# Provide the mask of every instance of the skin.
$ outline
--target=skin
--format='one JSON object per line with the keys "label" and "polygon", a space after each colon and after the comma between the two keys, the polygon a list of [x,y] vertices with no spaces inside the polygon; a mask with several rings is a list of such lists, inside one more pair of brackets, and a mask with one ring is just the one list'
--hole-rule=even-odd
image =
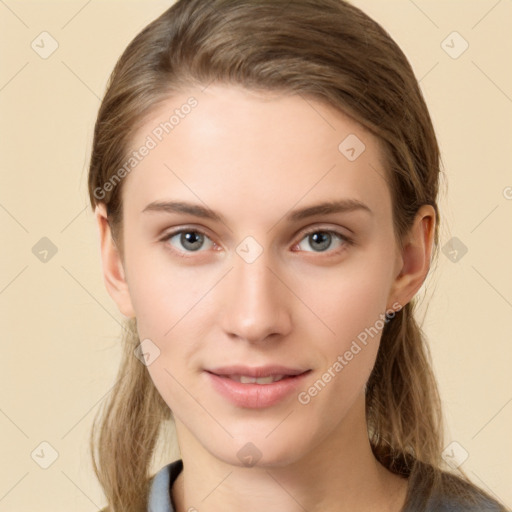
{"label": "skin", "polygon": [[[123,315],[137,318],[140,339],[150,339],[161,353],[147,368],[156,387],[173,412],[184,469],[171,490],[176,510],[231,511],[400,511],[406,497],[407,481],[389,472],[373,456],[368,439],[364,408],[364,388],[375,361],[380,339],[380,332],[306,406],[298,402],[296,392],[276,405],[261,409],[237,408],[213,389],[203,369],[238,363],[254,366],[277,364],[311,370],[303,390],[311,386],[350,347],[353,340],[395,304],[406,305],[422,285],[430,265],[435,217],[432,206],[421,207],[401,250],[393,233],[391,197],[386,182],[378,139],[342,113],[318,101],[301,97],[252,92],[238,87],[213,84],[203,91],[193,88],[170,98],[156,109],[134,136],[133,147],[138,149],[154,128],[193,94],[199,104],[124,178],[122,194],[124,207],[122,255],[113,242],[102,203],[96,209],[105,286]],[[292,210],[339,198],[355,199],[369,206],[371,214],[363,210],[326,214],[288,223],[286,217]],[[171,200],[190,201],[220,213],[225,223],[181,213],[142,212],[149,202]],[[182,244],[179,235],[163,240],[173,228],[199,229],[207,236],[197,252]],[[355,161],[349,161],[337,148],[348,134],[355,134],[367,147]],[[237,254],[237,246],[249,235],[255,239],[263,251],[251,264]],[[262,454],[255,466],[245,468],[236,453],[250,441]],[[353,240],[352,245],[334,236],[322,247],[304,233],[311,228],[318,234],[332,229]]]}

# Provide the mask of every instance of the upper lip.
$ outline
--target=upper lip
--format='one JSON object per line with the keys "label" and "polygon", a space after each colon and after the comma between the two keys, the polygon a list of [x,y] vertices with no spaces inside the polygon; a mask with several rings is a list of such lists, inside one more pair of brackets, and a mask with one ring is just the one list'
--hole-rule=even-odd
{"label": "upper lip", "polygon": [[277,365],[269,365],[265,366],[251,367],[240,365],[232,365],[228,366],[220,367],[207,370],[208,372],[223,376],[237,375],[253,377],[255,378],[282,375],[289,375],[293,376],[301,374],[309,370],[293,368]]}

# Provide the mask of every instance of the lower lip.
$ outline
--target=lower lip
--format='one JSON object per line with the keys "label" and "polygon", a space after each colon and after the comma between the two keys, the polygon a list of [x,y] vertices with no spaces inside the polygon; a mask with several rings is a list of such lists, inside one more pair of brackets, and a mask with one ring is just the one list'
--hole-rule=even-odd
{"label": "lower lip", "polygon": [[226,377],[217,375],[209,372],[205,372],[215,390],[237,406],[248,408],[260,408],[269,407],[278,403],[294,391],[303,384],[305,378],[310,372],[310,370],[302,374],[295,376],[286,377],[279,381],[269,384],[243,384]]}

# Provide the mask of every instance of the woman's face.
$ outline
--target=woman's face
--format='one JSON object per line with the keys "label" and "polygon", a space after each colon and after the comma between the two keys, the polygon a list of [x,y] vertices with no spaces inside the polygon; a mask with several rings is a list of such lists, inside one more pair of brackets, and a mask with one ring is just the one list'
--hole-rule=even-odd
{"label": "woman's face", "polygon": [[[250,460],[261,465],[288,465],[337,436],[356,417],[361,426],[365,384],[375,362],[386,310],[396,311],[400,306],[394,283],[403,263],[393,233],[391,199],[376,138],[344,115],[316,101],[299,96],[258,95],[241,88],[213,85],[204,90],[194,89],[165,101],[137,133],[132,150],[138,152],[136,165],[123,180],[124,273],[130,298],[121,309],[126,316],[135,316],[151,379],[175,416],[180,442],[191,438],[214,457],[238,466]],[[239,375],[289,375],[279,383],[241,383]],[[319,208],[326,202],[338,208]]]}

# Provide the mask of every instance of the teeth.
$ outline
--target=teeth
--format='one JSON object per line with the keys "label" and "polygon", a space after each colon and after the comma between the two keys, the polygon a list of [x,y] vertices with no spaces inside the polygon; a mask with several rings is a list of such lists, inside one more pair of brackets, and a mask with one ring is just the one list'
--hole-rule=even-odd
{"label": "teeth", "polygon": [[259,384],[270,384],[274,382],[278,381],[284,378],[284,375],[277,375],[265,377],[261,377],[257,378],[248,376],[236,375],[229,376],[231,379],[244,384],[254,383]]}

